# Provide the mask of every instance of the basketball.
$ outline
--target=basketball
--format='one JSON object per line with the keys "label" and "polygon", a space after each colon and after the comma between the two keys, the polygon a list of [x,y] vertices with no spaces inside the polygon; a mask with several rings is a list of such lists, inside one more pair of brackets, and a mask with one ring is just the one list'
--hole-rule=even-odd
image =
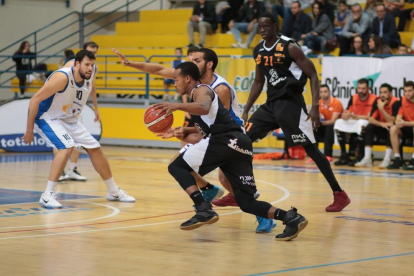
{"label": "basketball", "polygon": [[146,110],[146,111],[144,115],[144,122],[146,126],[151,132],[158,133],[163,133],[165,132],[172,126],[173,122],[173,114],[168,114],[167,116],[166,112],[159,108],[155,109],[151,106]]}

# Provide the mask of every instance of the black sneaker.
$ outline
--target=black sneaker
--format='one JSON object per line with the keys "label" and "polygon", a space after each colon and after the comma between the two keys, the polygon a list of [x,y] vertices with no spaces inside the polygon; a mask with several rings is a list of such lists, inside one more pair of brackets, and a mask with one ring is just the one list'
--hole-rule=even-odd
{"label": "black sneaker", "polygon": [[181,224],[180,229],[183,230],[192,230],[200,227],[205,224],[212,224],[218,221],[219,217],[217,213],[213,210],[212,211],[212,207],[211,203],[207,202],[204,202],[200,205],[195,205],[196,213],[191,219]]}
{"label": "black sneaker", "polygon": [[398,157],[396,157],[393,162],[393,163],[387,166],[387,169],[398,169],[402,168],[404,164],[400,158]]}
{"label": "black sneaker", "polygon": [[334,162],[334,165],[338,166],[339,165],[347,165],[350,161],[350,160],[347,154],[345,153],[343,154],[341,154],[340,159],[338,161]]}
{"label": "black sneaker", "polygon": [[306,218],[301,215],[297,213],[297,209],[293,207],[292,208],[292,209],[288,211],[284,220],[283,223],[286,227],[282,234],[277,235],[276,238],[277,241],[288,241],[297,237],[300,232],[307,226],[308,222]]}
{"label": "black sneaker", "polygon": [[414,170],[414,159],[413,157],[407,165],[403,165],[403,169],[406,170]]}

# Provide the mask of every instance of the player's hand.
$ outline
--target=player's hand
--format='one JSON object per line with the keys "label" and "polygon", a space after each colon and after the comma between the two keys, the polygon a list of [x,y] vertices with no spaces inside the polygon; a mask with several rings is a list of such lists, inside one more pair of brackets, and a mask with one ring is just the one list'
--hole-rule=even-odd
{"label": "player's hand", "polygon": [[179,126],[181,127],[177,127],[173,129],[174,133],[174,136],[178,139],[182,140],[183,139],[187,136],[187,132],[184,127]]}
{"label": "player's hand", "polygon": [[381,123],[381,127],[386,128],[384,129],[390,130],[390,129],[393,124],[392,122],[383,122],[385,123]]}
{"label": "player's hand", "polygon": [[158,134],[155,136],[160,137],[163,139],[169,139],[173,137],[174,137],[174,131],[171,127],[169,130],[164,133]]}
{"label": "player's hand", "polygon": [[405,121],[403,120],[397,120],[399,121],[395,121],[397,122],[395,123],[398,128],[400,128],[404,127],[405,123]]}
{"label": "player's hand", "polygon": [[176,103],[162,102],[164,103],[158,103],[151,106],[155,109],[159,109],[158,108],[162,109],[162,111],[166,111],[166,114],[170,114],[178,109],[178,104]]}
{"label": "player's hand", "polygon": [[320,127],[321,123],[320,117],[319,108],[317,105],[313,105],[311,109],[308,116],[307,120],[311,119],[312,123],[312,126],[315,131]]}
{"label": "player's hand", "polygon": [[381,100],[377,102],[377,105],[379,109],[383,109],[385,105],[387,102],[388,101],[384,101],[384,102]]}
{"label": "player's hand", "polygon": [[31,141],[32,143],[34,139],[34,135],[33,131],[26,131],[23,137],[21,137],[21,138],[23,142],[23,143],[28,144],[30,145]]}
{"label": "player's hand", "polygon": [[242,118],[245,124],[246,122],[247,124],[248,118],[248,113],[244,112],[243,111]]}
{"label": "player's hand", "polygon": [[120,52],[115,48],[112,48],[112,51],[116,54],[117,54],[119,58],[120,58],[122,63],[124,66],[128,66],[129,62],[129,60]]}
{"label": "player's hand", "polygon": [[185,112],[185,117],[190,120],[191,119],[191,115],[187,112]]}
{"label": "player's hand", "polygon": [[100,121],[100,115],[98,110],[95,110],[95,117],[94,122],[96,122]]}
{"label": "player's hand", "polygon": [[350,112],[347,110],[346,110],[342,113],[341,118],[344,120],[348,120],[350,117]]}

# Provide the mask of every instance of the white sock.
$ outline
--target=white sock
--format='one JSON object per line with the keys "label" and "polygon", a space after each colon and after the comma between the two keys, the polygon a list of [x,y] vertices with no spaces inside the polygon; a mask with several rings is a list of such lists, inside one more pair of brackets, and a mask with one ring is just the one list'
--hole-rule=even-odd
{"label": "white sock", "polygon": [[76,166],[77,168],[77,163],[70,162],[69,165],[69,170],[72,171],[73,171]]}
{"label": "white sock", "polygon": [[58,182],[55,182],[48,180],[47,186],[45,192],[45,193],[50,194],[50,192],[54,192],[55,191],[55,187],[57,183]]}
{"label": "white sock", "polygon": [[398,153],[394,153],[394,157],[397,158],[401,158],[400,154]]}
{"label": "white sock", "polygon": [[414,159],[414,154],[413,152],[412,159]]}
{"label": "white sock", "polygon": [[107,187],[108,192],[110,193],[114,193],[115,194],[118,190],[118,188],[115,183],[113,177],[109,178],[111,179],[104,180],[105,183]]}
{"label": "white sock", "polygon": [[386,148],[385,156],[384,159],[386,159],[390,160],[391,158],[392,153],[392,149],[390,148]]}
{"label": "white sock", "polygon": [[365,152],[364,159],[371,159],[372,149],[371,147],[365,147]]}

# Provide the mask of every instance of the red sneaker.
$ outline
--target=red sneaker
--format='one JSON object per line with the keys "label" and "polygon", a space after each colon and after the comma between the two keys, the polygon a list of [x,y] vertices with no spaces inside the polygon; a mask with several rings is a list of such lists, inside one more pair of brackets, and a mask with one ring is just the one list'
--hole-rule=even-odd
{"label": "red sneaker", "polygon": [[345,191],[340,192],[336,191],[333,193],[334,197],[334,202],[326,208],[326,212],[339,212],[343,210],[346,206],[350,204],[351,201]]}
{"label": "red sneaker", "polygon": [[237,207],[238,205],[235,199],[234,195],[233,195],[230,193],[225,196],[219,199],[214,199],[211,203],[215,205],[216,206],[224,207],[227,206],[235,206]]}

